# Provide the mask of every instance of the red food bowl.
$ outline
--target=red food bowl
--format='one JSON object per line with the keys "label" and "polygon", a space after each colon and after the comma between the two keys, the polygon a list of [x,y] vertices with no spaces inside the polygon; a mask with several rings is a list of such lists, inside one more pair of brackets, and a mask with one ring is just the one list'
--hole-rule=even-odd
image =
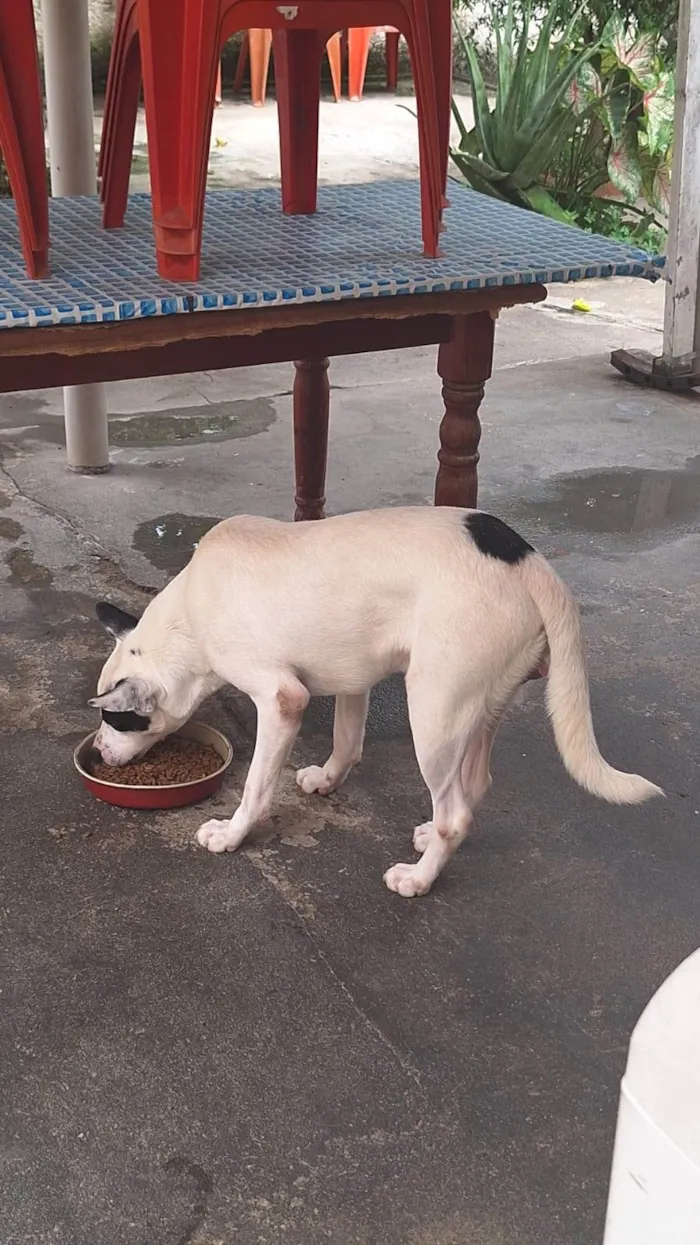
{"label": "red food bowl", "polygon": [[118,807],[158,810],[187,806],[198,802],[214,794],[222,785],[225,773],[232,761],[233,751],[229,740],[216,729],[199,723],[187,723],[174,735],[212,747],[221,758],[221,764],[216,771],[204,778],[185,782],[161,785],[130,785],[94,778],[86,768],[87,755],[97,732],[90,733],[76,748],[73,757],[75,766],[87,790],[98,799]]}

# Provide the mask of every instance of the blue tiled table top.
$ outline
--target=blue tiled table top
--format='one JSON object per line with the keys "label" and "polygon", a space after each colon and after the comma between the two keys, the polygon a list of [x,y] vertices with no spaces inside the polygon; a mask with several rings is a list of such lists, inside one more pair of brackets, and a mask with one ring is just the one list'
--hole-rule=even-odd
{"label": "blue tiled table top", "polygon": [[207,193],[201,277],[197,283],[176,285],[158,278],[155,260],[149,195],[131,196],[124,229],[103,231],[100,204],[90,197],[51,201],[51,277],[39,282],[26,278],[12,201],[0,201],[0,328],[86,323],[214,310],[406,295],[625,275],[657,279],[662,263],[639,250],[501,203],[451,182],[440,260],[422,258],[419,191],[417,182],[383,182],[320,188],[317,214],[307,217],[282,215],[279,190],[218,190]]}

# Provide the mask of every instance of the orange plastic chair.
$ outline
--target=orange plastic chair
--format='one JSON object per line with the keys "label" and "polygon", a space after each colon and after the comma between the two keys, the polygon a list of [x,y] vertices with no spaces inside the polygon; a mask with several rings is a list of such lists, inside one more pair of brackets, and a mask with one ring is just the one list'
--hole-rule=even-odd
{"label": "orange plastic chair", "polygon": [[[260,107],[264,105],[266,98],[272,40],[272,30],[247,30],[242,40],[237,63],[233,86],[234,93],[238,93],[242,86],[246,65],[250,63],[251,98],[254,106]],[[340,101],[342,80],[341,49],[341,33],[336,33],[329,40],[326,47],[335,101]]]}
{"label": "orange plastic chair", "polygon": [[[439,137],[440,179],[442,190],[442,207],[449,206],[446,196],[447,173],[449,158],[449,134],[452,86],[452,58],[447,43],[451,36],[451,24],[449,29],[442,13],[437,9],[433,15],[434,30],[433,35],[434,48],[442,48],[442,54],[436,63],[437,114]],[[400,32],[392,27],[376,28],[352,28],[348,33],[348,71],[350,100],[359,101],[362,97],[370,44],[372,35],[378,28],[385,31],[386,84],[389,91],[396,91],[398,84],[398,56]]]}
{"label": "orange plastic chair", "polygon": [[369,51],[372,35],[381,29],[385,34],[386,78],[387,88],[392,91],[397,90],[398,78],[398,59],[399,31],[389,27],[380,28],[373,27],[353,28],[348,31],[348,83],[350,100],[359,101],[362,97]]}
{"label": "orange plastic chair", "polygon": [[28,275],[35,279],[47,276],[49,269],[48,257],[49,237],[48,195],[41,86],[32,0],[14,0],[0,6],[0,145],[15,203],[22,248]]}
{"label": "orange plastic chair", "polygon": [[[217,72],[222,44],[239,29],[273,29],[280,133],[283,210],[288,213],[312,213],[316,209],[320,62],[327,41],[337,30],[384,22],[403,32],[409,45],[415,80],[420,142],[422,230],[425,255],[437,255],[447,158],[447,132],[449,124],[449,70],[451,59],[451,0],[302,0],[297,6],[278,6],[271,0],[120,0],[106,103],[101,173],[105,225],[123,223],[138,96],[138,70],[132,70],[132,61],[141,62],[149,151],[156,250],[160,275],[176,281],[198,280],[206,177]],[[438,119],[438,97],[443,98],[445,89],[439,73],[447,71],[447,118]],[[445,135],[445,153],[441,153],[441,129]]]}

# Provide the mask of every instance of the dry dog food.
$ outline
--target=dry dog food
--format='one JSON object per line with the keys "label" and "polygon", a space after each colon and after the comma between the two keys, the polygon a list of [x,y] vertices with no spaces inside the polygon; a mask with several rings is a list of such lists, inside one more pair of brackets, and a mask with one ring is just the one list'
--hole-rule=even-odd
{"label": "dry dog food", "polygon": [[112,766],[102,762],[93,764],[90,771],[93,777],[105,781],[137,786],[161,786],[204,779],[216,771],[222,765],[222,759],[213,748],[195,741],[178,737],[174,737],[158,742],[140,761],[122,766]]}

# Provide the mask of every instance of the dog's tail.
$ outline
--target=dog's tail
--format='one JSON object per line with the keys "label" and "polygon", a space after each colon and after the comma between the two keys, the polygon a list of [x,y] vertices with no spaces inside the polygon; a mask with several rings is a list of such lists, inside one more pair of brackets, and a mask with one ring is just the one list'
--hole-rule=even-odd
{"label": "dog's tail", "polygon": [[569,774],[587,791],[611,803],[635,804],[665,793],[641,776],[618,771],[609,765],[599,751],[592,723],[583,631],[576,601],[550,565],[539,554],[529,554],[520,565],[523,581],[542,618],[549,648],[549,674],[547,682],[547,706],[559,752]]}

